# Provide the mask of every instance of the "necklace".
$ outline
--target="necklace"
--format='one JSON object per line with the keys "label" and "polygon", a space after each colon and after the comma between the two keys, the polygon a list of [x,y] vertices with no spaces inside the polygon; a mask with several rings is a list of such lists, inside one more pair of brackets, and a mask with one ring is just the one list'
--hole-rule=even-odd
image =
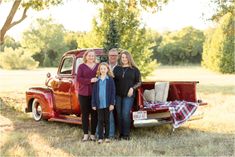
{"label": "necklace", "polygon": [[122,70],[123,70],[122,77],[123,79],[124,77],[124,76],[126,72],[128,69],[127,67],[124,71],[124,67]]}

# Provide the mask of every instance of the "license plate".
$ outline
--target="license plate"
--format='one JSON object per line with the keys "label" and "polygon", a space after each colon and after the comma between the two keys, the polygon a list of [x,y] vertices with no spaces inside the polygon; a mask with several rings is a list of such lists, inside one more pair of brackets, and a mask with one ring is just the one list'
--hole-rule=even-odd
{"label": "license plate", "polygon": [[147,111],[136,111],[138,112],[133,112],[133,120],[140,120],[147,119]]}

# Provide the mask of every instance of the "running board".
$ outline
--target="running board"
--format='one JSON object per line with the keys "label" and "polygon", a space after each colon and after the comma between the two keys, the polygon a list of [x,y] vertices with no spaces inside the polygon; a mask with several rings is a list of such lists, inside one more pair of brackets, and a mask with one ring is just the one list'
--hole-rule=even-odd
{"label": "running board", "polygon": [[82,123],[81,117],[74,117],[64,116],[60,116],[62,117],[51,118],[47,120],[50,121],[61,122],[73,124],[77,124],[81,125]]}

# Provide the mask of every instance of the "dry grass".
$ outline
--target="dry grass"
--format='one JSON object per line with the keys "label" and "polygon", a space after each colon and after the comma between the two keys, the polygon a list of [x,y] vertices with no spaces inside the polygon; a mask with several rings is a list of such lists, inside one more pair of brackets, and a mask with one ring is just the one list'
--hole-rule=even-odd
{"label": "dry grass", "polygon": [[134,128],[132,131],[132,139],[129,141],[113,141],[109,144],[105,144],[99,145],[93,142],[81,143],[82,133],[81,126],[61,123],[43,121],[39,122],[33,121],[30,115],[21,112],[25,105],[25,90],[32,86],[40,86],[44,84],[45,76],[48,71],[55,73],[57,69],[39,69],[32,71],[10,71],[0,70],[0,122],[1,120],[0,129],[1,136],[0,143],[0,156],[87,156],[85,155],[93,156],[124,156],[128,155],[137,156],[173,156],[177,155],[184,156],[188,155],[197,156],[235,156],[235,109],[234,105],[235,99],[235,90],[234,85],[235,79],[235,75],[223,75],[210,72],[203,69],[197,66],[185,67],[171,67],[165,66],[159,68],[152,76],[146,79],[151,80],[199,80],[198,93],[198,97],[208,102],[210,104],[204,109],[205,115],[203,119],[195,121],[190,121],[171,133],[171,125],[164,125],[156,127],[146,128]]}

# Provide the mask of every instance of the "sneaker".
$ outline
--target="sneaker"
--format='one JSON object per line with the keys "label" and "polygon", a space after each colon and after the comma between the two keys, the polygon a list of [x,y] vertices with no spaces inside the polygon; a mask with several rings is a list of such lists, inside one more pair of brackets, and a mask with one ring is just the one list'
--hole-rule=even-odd
{"label": "sneaker", "polygon": [[90,140],[92,141],[96,141],[96,139],[95,135],[90,135]]}
{"label": "sneaker", "polygon": [[107,143],[110,143],[110,139],[105,139],[106,144]]}
{"label": "sneaker", "polygon": [[100,144],[104,141],[101,139],[100,139],[98,140],[98,144]]}
{"label": "sneaker", "polygon": [[117,139],[120,140],[124,137],[122,136],[124,135],[120,134]]}
{"label": "sneaker", "polygon": [[89,140],[89,138],[88,134],[84,134],[84,136],[82,140],[82,142],[85,142]]}

